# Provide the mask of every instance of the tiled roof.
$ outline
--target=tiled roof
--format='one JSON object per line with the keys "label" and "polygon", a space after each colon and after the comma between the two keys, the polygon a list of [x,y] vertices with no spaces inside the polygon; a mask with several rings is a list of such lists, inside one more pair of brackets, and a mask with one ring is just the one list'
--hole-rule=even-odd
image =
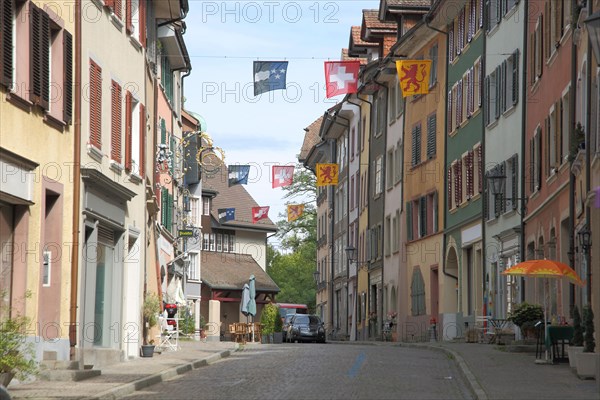
{"label": "tiled roof", "polygon": [[256,262],[252,256],[248,254],[240,254],[203,251],[201,254],[202,278],[202,282],[213,289],[242,290],[244,284],[249,282],[250,275],[255,275],[256,292],[279,292],[280,290],[276,283],[270,277]]}
{"label": "tiled roof", "polygon": [[375,42],[368,42],[361,39],[361,27],[359,26],[352,26],[351,31],[351,45],[365,47],[377,47],[379,43]]}
{"label": "tiled roof", "polygon": [[[267,230],[275,232],[277,228],[270,218],[260,220],[256,223],[252,223],[252,207],[263,206],[269,206],[269,204],[263,204],[259,205],[246,190],[244,185],[240,185],[228,186],[228,174],[227,167],[224,163],[217,173],[211,174],[202,174],[202,189],[218,191],[217,195],[213,200],[211,211],[213,218],[218,221],[218,208],[235,208],[235,220],[226,222],[222,225],[234,225]],[[257,166],[251,165],[250,176],[256,176],[256,170],[251,170]],[[265,171],[259,171],[260,174]]]}
{"label": "tiled roof", "polygon": [[429,7],[431,4],[431,0],[385,0],[389,7],[390,6],[409,7],[409,8],[418,7]]}
{"label": "tiled roof", "polygon": [[323,116],[321,116],[317,119],[306,128],[305,129],[305,134],[304,139],[300,153],[298,158],[300,162],[301,161],[305,160],[308,155],[310,151],[320,140],[319,132],[323,121]]}
{"label": "tiled roof", "polygon": [[397,31],[397,26],[396,22],[389,22],[385,21],[383,22],[379,20],[379,14],[378,10],[363,10],[363,24],[369,29],[383,30],[392,31]]}
{"label": "tiled roof", "polygon": [[341,61],[360,61],[361,66],[367,64],[367,58],[363,57],[357,57],[349,56],[349,51],[347,48],[343,48],[342,51],[341,57]]}

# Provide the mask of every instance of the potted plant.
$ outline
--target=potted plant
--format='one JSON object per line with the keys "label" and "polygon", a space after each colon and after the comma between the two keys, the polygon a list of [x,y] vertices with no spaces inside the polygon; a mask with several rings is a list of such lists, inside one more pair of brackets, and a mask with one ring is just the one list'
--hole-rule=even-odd
{"label": "potted plant", "polygon": [[143,321],[144,319],[143,328],[143,334],[144,338],[142,348],[142,357],[152,357],[155,349],[154,340],[149,340],[149,335],[150,331],[158,322],[158,315],[161,309],[160,304],[160,300],[157,294],[153,293],[148,293],[145,297],[142,309]]}
{"label": "potted plant", "polygon": [[27,375],[37,373],[37,365],[34,360],[34,351],[30,343],[26,343],[26,333],[29,323],[29,319],[23,316],[15,316],[0,322],[0,384],[6,387],[15,376],[19,379],[24,379]]}
{"label": "potted plant", "polygon": [[584,339],[584,345],[583,352],[577,354],[576,359],[577,373],[579,377],[585,379],[590,378],[594,378],[596,373],[596,358],[599,356],[594,352],[595,348],[594,331],[594,316],[591,305],[584,306],[583,313]]}
{"label": "potted plant", "polygon": [[275,321],[279,318],[279,314],[278,307],[274,304],[268,302],[263,309],[261,315],[261,319],[263,338],[264,343],[273,343],[273,335],[275,331]]}
{"label": "potted plant", "polygon": [[514,310],[509,313],[508,320],[512,322],[519,327],[524,338],[536,338],[535,327],[536,323],[544,318],[543,311],[541,306],[524,302],[515,306]]}
{"label": "potted plant", "polygon": [[581,315],[579,309],[577,305],[575,305],[573,311],[573,321],[574,335],[572,340],[568,347],[568,351],[569,363],[572,368],[576,368],[576,354],[583,351],[583,329],[581,321]]}
{"label": "potted plant", "polygon": [[280,307],[276,306],[276,312],[274,320],[274,324],[273,343],[278,344],[279,344],[283,343],[283,322],[281,316],[280,318],[279,308]]}

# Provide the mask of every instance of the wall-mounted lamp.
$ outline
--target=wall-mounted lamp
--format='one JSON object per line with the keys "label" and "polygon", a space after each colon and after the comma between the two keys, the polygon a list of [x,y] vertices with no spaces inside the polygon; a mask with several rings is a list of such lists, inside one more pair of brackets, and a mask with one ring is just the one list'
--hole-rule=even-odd
{"label": "wall-mounted lamp", "polygon": [[507,178],[502,169],[500,164],[498,164],[493,168],[486,173],[486,177],[491,193],[494,197],[496,199],[500,201],[517,201],[519,200],[523,202],[523,211],[525,211],[525,207],[527,203],[528,199],[527,197],[516,197],[516,196],[508,198],[504,197],[504,190],[506,179]]}
{"label": "wall-mounted lamp", "polygon": [[357,252],[356,248],[350,245],[345,248],[346,257],[350,263],[363,264],[369,264],[371,260],[364,260],[366,261],[359,260],[355,257]]}

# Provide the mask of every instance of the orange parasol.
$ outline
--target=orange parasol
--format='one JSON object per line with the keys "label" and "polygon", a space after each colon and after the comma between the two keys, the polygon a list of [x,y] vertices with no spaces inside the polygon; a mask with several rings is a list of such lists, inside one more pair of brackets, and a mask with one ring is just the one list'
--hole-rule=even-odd
{"label": "orange parasol", "polygon": [[515,265],[502,272],[505,275],[552,278],[565,278],[576,285],[583,286],[584,284],[582,280],[572,268],[565,264],[558,261],[544,259],[540,260],[531,260],[522,262]]}
{"label": "orange parasol", "polygon": [[[543,259],[538,260],[530,260],[519,263],[509,268],[502,272],[503,275],[507,275],[516,276],[560,279],[564,278],[577,285],[584,286],[584,283],[574,270],[567,265],[558,261]],[[547,330],[547,305],[544,303],[544,329]],[[546,304],[548,295],[548,290],[544,287],[545,294],[544,299]],[[546,348],[546,362],[548,362],[548,352]]]}

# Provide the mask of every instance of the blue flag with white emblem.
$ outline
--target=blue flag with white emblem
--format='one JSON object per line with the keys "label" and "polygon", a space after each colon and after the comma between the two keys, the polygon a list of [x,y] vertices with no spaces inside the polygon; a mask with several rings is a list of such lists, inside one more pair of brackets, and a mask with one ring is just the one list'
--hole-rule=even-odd
{"label": "blue flag with white emblem", "polygon": [[241,184],[247,184],[250,169],[250,165],[228,165],[228,186],[230,187],[234,185]]}
{"label": "blue flag with white emblem", "polygon": [[254,95],[256,96],[265,92],[286,88],[286,79],[288,63],[287,61],[254,61],[253,72],[254,70]]}
{"label": "blue flag with white emblem", "polygon": [[236,219],[235,218],[235,208],[226,208],[222,209],[218,209],[218,213],[219,223],[222,223]]}

